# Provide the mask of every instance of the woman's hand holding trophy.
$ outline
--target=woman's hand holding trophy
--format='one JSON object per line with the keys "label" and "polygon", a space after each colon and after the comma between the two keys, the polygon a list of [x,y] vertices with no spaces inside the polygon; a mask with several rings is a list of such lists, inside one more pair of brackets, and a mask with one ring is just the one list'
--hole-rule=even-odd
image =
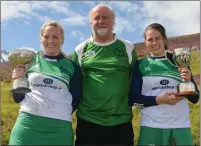
{"label": "woman's hand holding trophy", "polygon": [[29,88],[29,83],[26,77],[25,78],[26,66],[29,66],[27,65],[31,64],[33,57],[37,53],[29,49],[24,48],[26,49],[18,49],[11,51],[8,52],[8,60],[13,67],[14,68],[13,72],[12,79],[14,79],[13,84],[13,90],[12,88],[11,92],[16,93],[27,93],[32,91]]}
{"label": "woman's hand holding trophy", "polygon": [[[177,89],[178,93],[176,93],[176,96],[181,96],[197,94],[194,83],[191,82],[191,73],[189,69],[188,69],[192,63],[193,62],[196,60],[198,55],[196,57],[192,62],[191,58],[192,60],[192,53],[190,48],[177,48],[173,51],[171,60],[173,60],[174,64],[169,61],[173,66],[179,67],[178,68],[178,69],[183,80],[183,82],[179,84]],[[168,60],[170,59],[167,57],[167,53],[166,51],[166,56]],[[197,49],[196,51],[198,51]]]}
{"label": "woman's hand holding trophy", "polygon": [[12,75],[12,79],[14,79],[14,80],[20,77],[24,77],[25,76],[26,66],[22,64],[18,65],[17,64],[16,68],[14,68]]}

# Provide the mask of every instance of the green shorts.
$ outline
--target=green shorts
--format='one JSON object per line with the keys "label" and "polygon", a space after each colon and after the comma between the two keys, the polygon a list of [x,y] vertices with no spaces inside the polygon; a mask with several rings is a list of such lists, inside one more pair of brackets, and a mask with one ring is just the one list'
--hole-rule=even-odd
{"label": "green shorts", "polygon": [[160,145],[184,145],[188,146],[193,145],[193,139],[191,133],[190,128],[178,128],[168,129],[154,128],[143,126],[141,126],[140,129],[140,133],[138,141],[138,145],[140,146],[143,145],[151,146]]}
{"label": "green shorts", "polygon": [[72,127],[72,123],[67,121],[49,118],[37,116],[26,113],[20,113],[13,128],[10,136],[9,145],[73,145],[74,140],[74,136]]}

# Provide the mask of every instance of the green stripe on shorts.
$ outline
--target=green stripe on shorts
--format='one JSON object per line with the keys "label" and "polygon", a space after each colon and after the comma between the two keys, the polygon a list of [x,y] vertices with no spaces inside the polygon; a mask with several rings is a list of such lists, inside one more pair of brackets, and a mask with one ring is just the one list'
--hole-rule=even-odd
{"label": "green stripe on shorts", "polygon": [[72,127],[72,123],[67,121],[50,118],[43,117],[30,114],[26,113],[20,113],[13,128],[10,136],[9,145],[73,145],[74,140],[74,136]]}
{"label": "green stripe on shorts", "polygon": [[141,126],[140,129],[140,133],[138,141],[138,145],[140,146],[145,145],[151,146],[160,145],[180,145],[184,146],[184,145],[188,146],[193,145],[193,139],[191,133],[190,128],[176,128],[168,129],[154,128],[143,126]]}

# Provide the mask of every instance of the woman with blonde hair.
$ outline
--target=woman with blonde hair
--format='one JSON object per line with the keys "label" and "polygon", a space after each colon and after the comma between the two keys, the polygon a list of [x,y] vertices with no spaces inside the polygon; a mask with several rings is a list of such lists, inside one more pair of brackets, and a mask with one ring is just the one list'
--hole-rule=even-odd
{"label": "woman with blonde hair", "polygon": [[22,76],[26,75],[28,79],[31,92],[25,94],[13,93],[13,97],[16,103],[21,102],[21,106],[19,110],[19,115],[13,128],[10,136],[9,145],[73,145],[74,139],[74,135],[72,127],[72,113],[77,106],[81,93],[81,84],[80,80],[81,76],[80,68],[74,63],[70,60],[66,58],[64,54],[61,50],[61,46],[63,45],[64,41],[64,31],[61,25],[60,25],[55,21],[51,21],[46,23],[41,27],[40,36],[40,40],[43,50],[36,53],[31,66],[27,69],[26,74],[24,69],[19,67],[14,69],[12,78],[15,79]]}

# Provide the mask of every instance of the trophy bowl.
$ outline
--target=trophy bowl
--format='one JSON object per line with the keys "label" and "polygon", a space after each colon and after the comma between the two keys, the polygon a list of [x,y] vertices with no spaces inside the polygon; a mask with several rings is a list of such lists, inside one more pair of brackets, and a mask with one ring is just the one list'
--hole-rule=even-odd
{"label": "trophy bowl", "polygon": [[[189,48],[176,48],[176,50],[175,48],[173,52],[170,56],[170,53],[166,52],[166,57],[170,63],[176,67],[190,67],[191,63],[192,65],[192,60],[191,49]],[[195,84],[190,81],[185,81],[183,78],[183,82],[179,83],[177,87],[177,91],[176,96],[180,96],[191,95],[198,94],[195,89]],[[194,58],[194,62],[196,59],[198,58]],[[171,55],[172,57],[172,58],[170,57]]]}
{"label": "trophy bowl", "polygon": [[[8,61],[13,65],[11,66],[17,67],[18,65],[22,65],[26,66],[30,65],[32,61],[34,56],[35,56],[36,52],[32,51],[33,50],[23,49],[15,49],[17,50],[9,51],[8,54]],[[11,92],[16,93],[27,93],[31,92],[31,89],[29,89],[29,83],[27,78],[25,77],[20,77],[16,79],[13,82],[13,90],[12,88]]]}
{"label": "trophy bowl", "polygon": [[173,58],[178,67],[189,67],[191,63],[191,53],[189,48],[178,48],[174,50],[173,53],[173,57],[175,58]]}

